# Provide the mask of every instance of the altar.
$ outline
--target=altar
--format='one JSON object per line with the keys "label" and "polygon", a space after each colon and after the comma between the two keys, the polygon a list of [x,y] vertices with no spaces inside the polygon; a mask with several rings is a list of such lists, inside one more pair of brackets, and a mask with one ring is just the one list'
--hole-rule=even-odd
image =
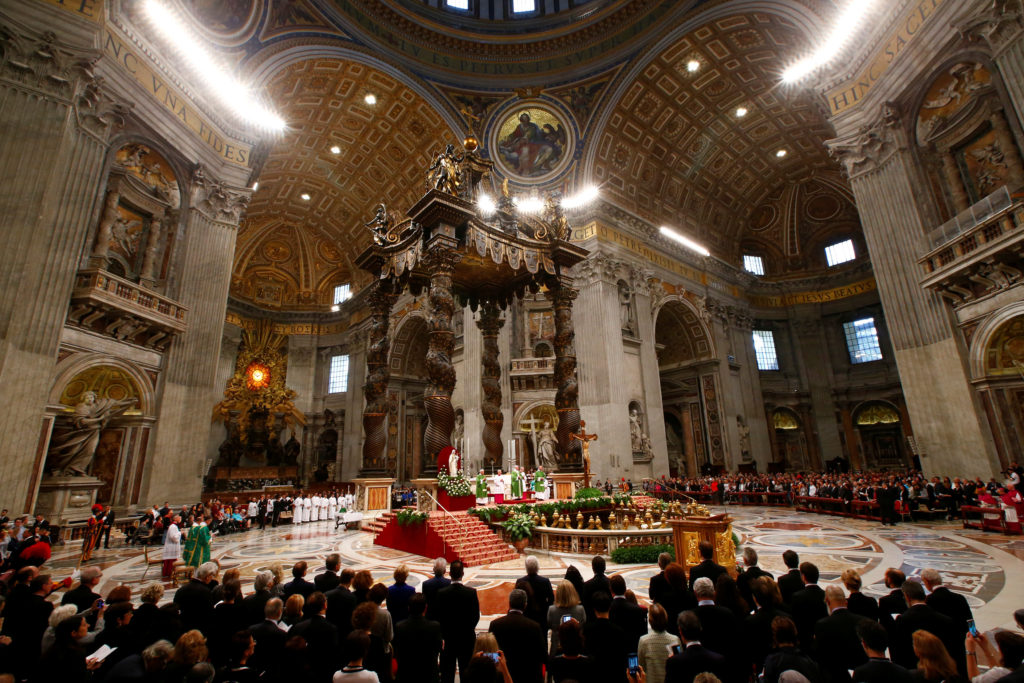
{"label": "altar", "polygon": [[702,561],[698,548],[700,542],[705,541],[711,544],[714,549],[713,561],[723,566],[734,576],[736,575],[736,548],[733,540],[731,523],[732,519],[726,512],[714,515],[702,516],[687,516],[669,519],[673,532],[673,541],[677,563],[681,564],[687,571]]}

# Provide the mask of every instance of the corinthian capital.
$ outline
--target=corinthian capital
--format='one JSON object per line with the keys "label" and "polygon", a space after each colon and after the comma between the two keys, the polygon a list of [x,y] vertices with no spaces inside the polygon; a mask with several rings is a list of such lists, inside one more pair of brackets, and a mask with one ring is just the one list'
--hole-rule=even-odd
{"label": "corinthian capital", "polygon": [[192,206],[212,220],[237,226],[242,213],[248,205],[250,198],[250,193],[246,190],[232,188],[221,182],[208,177],[203,167],[199,165],[194,171],[192,181]]}
{"label": "corinthian capital", "polygon": [[893,103],[886,102],[883,106],[876,123],[862,128],[854,133],[826,141],[830,154],[841,163],[847,176],[851,178],[876,170],[900,147],[900,114]]}
{"label": "corinthian capital", "polygon": [[970,13],[953,24],[961,35],[968,40],[985,42],[993,51],[998,52],[1020,34],[1024,26],[1024,0],[992,0],[987,11],[978,14]]}

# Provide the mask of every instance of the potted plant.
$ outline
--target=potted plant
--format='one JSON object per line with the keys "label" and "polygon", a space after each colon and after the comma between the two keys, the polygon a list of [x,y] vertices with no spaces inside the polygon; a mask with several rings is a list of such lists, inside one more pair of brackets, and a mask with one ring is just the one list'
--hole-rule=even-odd
{"label": "potted plant", "polygon": [[520,513],[511,516],[500,524],[517,550],[521,552],[528,545],[534,529],[534,524],[530,517],[525,514]]}

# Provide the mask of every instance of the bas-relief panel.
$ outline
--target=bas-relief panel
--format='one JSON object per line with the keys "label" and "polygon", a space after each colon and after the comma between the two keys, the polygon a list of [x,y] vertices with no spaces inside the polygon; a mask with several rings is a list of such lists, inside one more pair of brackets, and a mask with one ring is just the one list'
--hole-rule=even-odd
{"label": "bas-relief panel", "polygon": [[994,130],[990,129],[980,133],[955,151],[956,159],[972,202],[979,201],[1009,181],[1009,167]]}
{"label": "bas-relief panel", "polygon": [[976,63],[959,63],[949,69],[935,80],[926,94],[918,114],[917,127],[918,140],[923,142],[928,139],[932,132],[941,127],[971,102],[976,92],[991,83],[991,73],[981,65]]}
{"label": "bas-relief panel", "polygon": [[536,343],[540,341],[552,342],[554,337],[554,322],[553,313],[550,309],[545,311],[533,311],[529,312],[528,321],[528,326],[529,344],[531,348],[535,347]]}

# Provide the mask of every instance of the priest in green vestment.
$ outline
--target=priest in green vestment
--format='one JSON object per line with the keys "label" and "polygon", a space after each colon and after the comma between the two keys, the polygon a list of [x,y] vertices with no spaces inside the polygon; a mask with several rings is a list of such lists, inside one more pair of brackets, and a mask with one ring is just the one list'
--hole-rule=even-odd
{"label": "priest in green vestment", "polygon": [[475,494],[477,503],[486,504],[488,500],[488,487],[486,477],[483,469],[480,469],[478,474],[475,478]]}
{"label": "priest in green vestment", "polygon": [[546,480],[545,473],[539,466],[534,474],[533,483],[533,489],[537,498],[540,499],[546,499]]}
{"label": "priest in green vestment", "polygon": [[517,467],[514,466],[510,474],[511,482],[511,498],[515,500],[522,498],[522,484],[521,473],[519,472]]}
{"label": "priest in green vestment", "polygon": [[195,567],[210,561],[211,533],[205,522],[204,516],[200,515],[197,519],[195,525],[188,529],[183,555],[187,565]]}

